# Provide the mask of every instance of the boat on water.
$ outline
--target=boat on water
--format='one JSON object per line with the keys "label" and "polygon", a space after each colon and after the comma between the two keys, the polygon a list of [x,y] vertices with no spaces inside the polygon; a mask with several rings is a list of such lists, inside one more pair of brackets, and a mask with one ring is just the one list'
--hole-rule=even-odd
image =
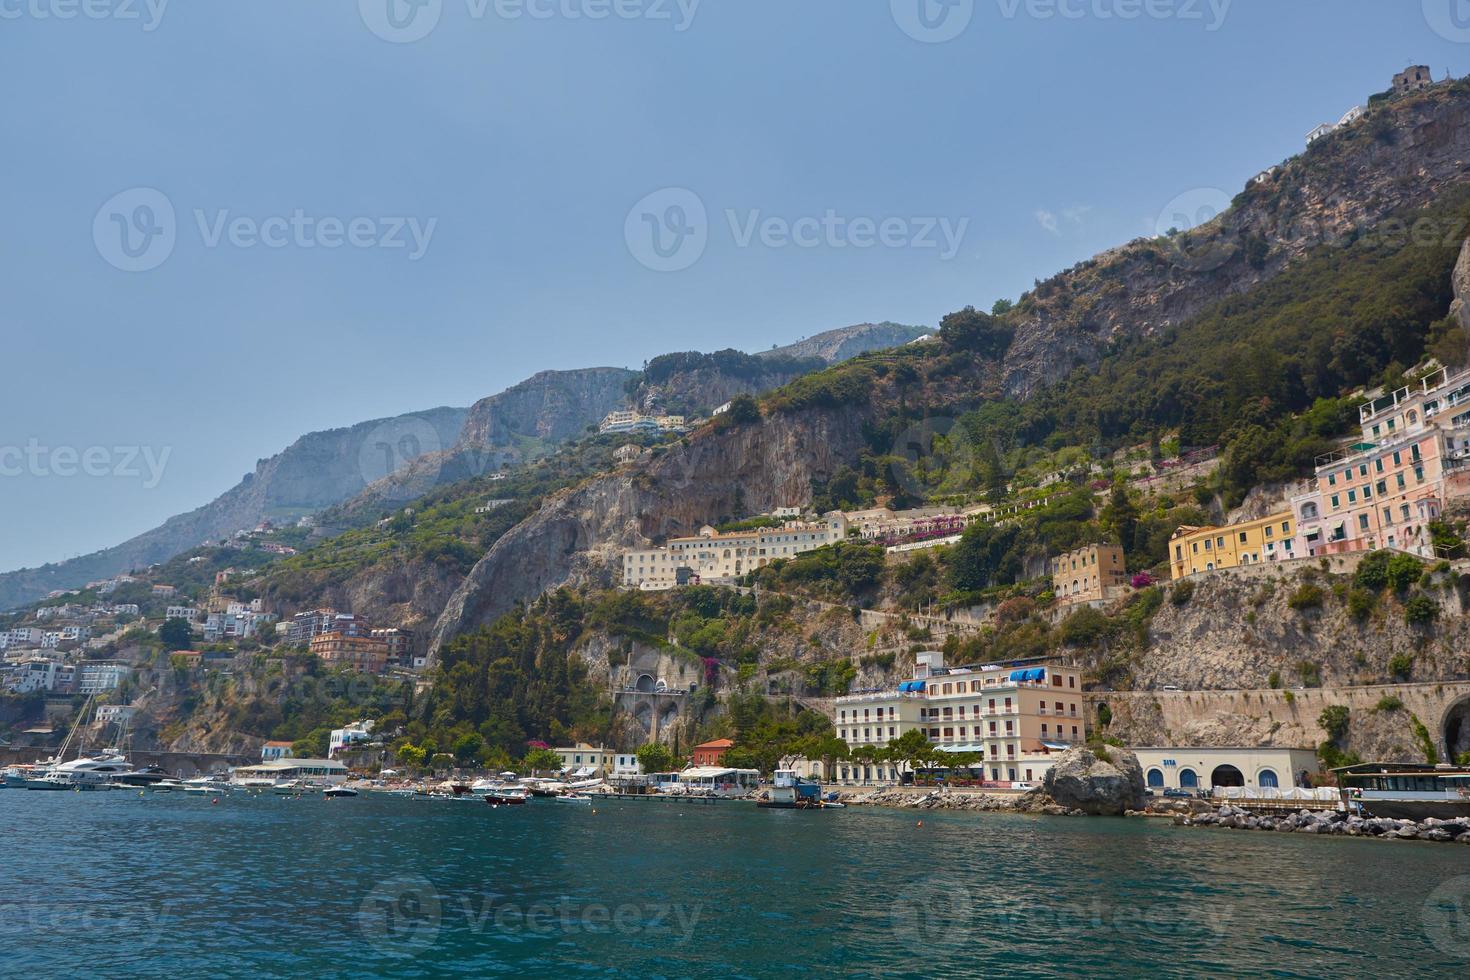
{"label": "boat on water", "polygon": [[146,789],[153,792],[181,792],[188,788],[186,784],[180,780],[172,778],[167,778],[146,786]]}
{"label": "boat on water", "polygon": [[25,782],[25,788],[33,790],[104,790],[112,788],[114,777],[133,772],[133,766],[119,753],[106,753],[94,758],[80,758],[50,765],[44,773]]}
{"label": "boat on water", "polygon": [[1423,820],[1428,818],[1447,819],[1470,816],[1470,768],[1445,765],[1432,766],[1392,763],[1365,763],[1334,769],[1343,802],[1349,809],[1358,808],[1369,816],[1396,819]]}
{"label": "boat on water", "polygon": [[552,798],[557,802],[572,804],[578,804],[589,805],[593,803],[593,798],[584,794],[574,793],[563,793]]}
{"label": "boat on water", "polygon": [[827,808],[821,796],[820,784],[814,780],[802,778],[794,770],[777,770],[774,774],[772,786],[765,798],[758,801],[757,805],[762,808],[816,810]]}
{"label": "boat on water", "polygon": [[524,805],[529,801],[530,791],[524,786],[510,786],[506,785],[493,789],[485,795],[486,802],[492,806],[511,805]]}
{"label": "boat on water", "polygon": [[140,768],[136,768],[129,772],[115,774],[112,778],[113,788],[146,788],[164,780],[171,778],[167,772],[157,765],[150,765]]}
{"label": "boat on water", "polygon": [[322,795],[326,798],[349,797],[355,797],[359,795],[359,791],[355,789],[344,786],[334,786],[326,788],[322,791]]}
{"label": "boat on water", "polygon": [[275,795],[290,796],[299,796],[320,791],[322,787],[302,779],[293,779],[276,782],[272,787],[272,791]]}

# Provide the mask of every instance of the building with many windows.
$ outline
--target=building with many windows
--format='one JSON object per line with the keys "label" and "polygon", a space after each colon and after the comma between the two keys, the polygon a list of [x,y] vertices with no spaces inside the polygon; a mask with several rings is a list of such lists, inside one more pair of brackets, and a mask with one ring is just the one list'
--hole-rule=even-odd
{"label": "building with many windows", "polygon": [[[1039,780],[1050,767],[1052,755],[1086,740],[1086,725],[1079,670],[1054,663],[1040,663],[947,667],[940,651],[918,654],[914,679],[901,683],[895,691],[857,693],[836,699],[834,724],[839,737],[854,751],[868,745],[877,749],[913,730],[919,730],[942,751],[979,755],[987,780],[1003,784]],[[838,766],[838,775],[843,781],[899,778],[894,763],[869,766],[856,762]]]}
{"label": "building with many windows", "polygon": [[834,511],[813,522],[787,522],[778,527],[725,532],[706,526],[695,536],[670,539],[664,548],[628,551],[623,557],[623,585],[648,590],[666,589],[690,583],[696,577],[702,581],[738,578],[775,560],[791,557],[844,540],[848,532],[848,521],[841,512]]}
{"label": "building with many windows", "polygon": [[1169,545],[1171,577],[1177,580],[1196,573],[1303,557],[1296,545],[1295,518],[1292,512],[1283,512],[1222,527],[1181,526],[1172,537]]}
{"label": "building with many windows", "polygon": [[347,667],[358,672],[374,674],[382,673],[387,663],[389,646],[385,640],[364,636],[357,636],[339,632],[317,635],[310,641],[310,651],[329,664]]}
{"label": "building with many windows", "polygon": [[1050,563],[1053,589],[1060,606],[1098,602],[1120,597],[1127,592],[1129,584],[1123,547],[1115,544],[1093,544],[1053,558]]}

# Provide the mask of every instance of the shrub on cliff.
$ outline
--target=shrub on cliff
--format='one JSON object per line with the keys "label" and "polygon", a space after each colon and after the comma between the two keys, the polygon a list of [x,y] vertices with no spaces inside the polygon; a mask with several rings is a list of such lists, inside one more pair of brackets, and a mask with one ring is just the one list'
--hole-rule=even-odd
{"label": "shrub on cliff", "polygon": [[1288,599],[1288,604],[1291,609],[1298,611],[1303,611],[1322,608],[1324,598],[1324,592],[1321,587],[1313,583],[1308,582],[1301,585]]}
{"label": "shrub on cliff", "polygon": [[1439,608],[1436,602],[1422,593],[1416,593],[1404,603],[1405,621],[1411,625],[1420,625],[1432,622],[1438,616]]}
{"label": "shrub on cliff", "polygon": [[1175,585],[1170,592],[1170,598],[1172,603],[1177,606],[1187,605],[1193,597],[1195,590],[1195,583],[1191,580],[1186,579]]}

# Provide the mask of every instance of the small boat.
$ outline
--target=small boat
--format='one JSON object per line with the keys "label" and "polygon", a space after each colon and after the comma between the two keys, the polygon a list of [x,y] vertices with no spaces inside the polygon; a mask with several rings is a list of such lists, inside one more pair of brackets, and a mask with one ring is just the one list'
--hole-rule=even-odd
{"label": "small boat", "polygon": [[146,789],[153,792],[181,792],[189,788],[184,782],[176,779],[167,778],[148,785]]}
{"label": "small boat", "polygon": [[216,784],[207,782],[186,782],[182,788],[182,792],[193,795],[223,795],[224,791],[222,787]]}
{"label": "small boat", "polygon": [[323,790],[322,795],[326,798],[349,797],[355,797],[359,795],[359,791],[355,789],[344,786],[333,786]]}
{"label": "small boat", "polygon": [[150,765],[124,773],[114,774],[111,779],[114,788],[145,788],[170,778],[167,772],[157,765]]}
{"label": "small boat", "polygon": [[587,795],[572,793],[565,793],[552,798],[557,802],[589,805],[593,802],[593,798]]}
{"label": "small boat", "polygon": [[828,806],[821,798],[819,785],[816,781],[800,778],[794,770],[777,770],[774,774],[772,787],[767,797],[758,801],[757,806],[763,808],[786,809],[823,809]]}
{"label": "small boat", "polygon": [[529,799],[529,792],[525,787],[515,786],[503,786],[492,790],[486,794],[485,799],[490,806],[510,805],[525,805]]}

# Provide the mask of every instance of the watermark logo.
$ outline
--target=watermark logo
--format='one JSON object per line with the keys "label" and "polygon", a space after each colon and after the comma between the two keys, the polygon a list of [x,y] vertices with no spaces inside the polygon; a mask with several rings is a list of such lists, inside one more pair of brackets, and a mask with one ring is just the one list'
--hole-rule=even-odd
{"label": "watermark logo", "polygon": [[1458,43],[1470,42],[1470,0],[1422,0],[1422,7],[1425,20],[1433,31],[1444,39]]}
{"label": "watermark logo", "polygon": [[144,32],[152,32],[160,26],[170,0],[0,0],[0,20],[5,20],[68,21],[80,18],[96,21],[111,20],[126,22],[138,21]]}
{"label": "watermark logo", "polygon": [[1455,958],[1470,960],[1470,876],[1462,875],[1446,880],[1431,892],[1421,908],[1421,922],[1426,936],[1438,951]]}
{"label": "watermark logo", "polygon": [[93,241],[101,257],[114,267],[127,272],[144,272],[158,267],[172,254],[177,238],[176,216],[172,203],[166,195],[154,188],[138,187],[117,193],[100,207],[93,220]]}
{"label": "watermark logo", "polygon": [[442,904],[437,891],[431,882],[420,876],[405,876],[380,882],[365,897],[358,908],[357,919],[358,929],[369,944],[380,952],[392,955],[410,955],[415,951],[431,946],[437,941],[442,920]]}
{"label": "watermark logo", "polygon": [[701,258],[708,244],[709,222],[704,202],[697,194],[685,188],[665,188],[645,196],[629,212],[625,221],[624,236],[629,251],[638,262],[654,272],[673,272],[688,269]]}
{"label": "watermark logo", "polygon": [[902,31],[913,39],[923,43],[942,43],[955,39],[969,27],[974,15],[974,0],[890,0],[890,8],[893,19]]}
{"label": "watermark logo", "polygon": [[78,476],[140,480],[144,489],[154,489],[161,483],[173,447],[156,448],[149,446],[97,446],[81,447],[68,445],[48,446],[33,437],[24,445],[0,445],[0,477],[69,478]]}
{"label": "watermark logo", "polygon": [[359,470],[365,484],[372,485],[387,479],[381,490],[385,499],[399,501],[417,499],[436,485],[441,465],[439,454],[443,447],[437,429],[427,420],[417,416],[405,416],[380,423],[369,432],[359,447]]}
{"label": "watermark logo", "polygon": [[359,0],[359,13],[364,24],[375,36],[392,43],[411,43],[421,40],[432,32],[438,24],[442,13],[443,0]]}
{"label": "watermark logo", "polygon": [[[464,14],[471,22],[493,18],[509,22],[528,20],[604,21],[610,18],[670,23],[677,34],[690,30],[702,0],[464,0]],[[411,43],[424,39],[438,27],[443,13],[444,0],[359,0],[359,14],[365,26],[377,37],[393,43]]]}
{"label": "watermark logo", "polygon": [[[258,216],[238,213],[226,208],[209,210],[195,207],[191,212],[193,228],[203,248],[333,250],[344,248],[402,250],[408,262],[417,262],[427,253],[438,225],[438,219],[413,216],[355,216],[347,218],[313,214],[299,207],[287,213]],[[141,187],[123,191],[105,202],[93,218],[93,242],[100,256],[111,265],[126,272],[144,272],[158,268],[173,254],[179,238],[179,225],[173,203],[167,195],[157,189]]]}
{"label": "watermark logo", "polygon": [[1154,235],[1164,240],[1170,261],[1174,264],[1196,272],[1209,272],[1220,267],[1235,254],[1236,245],[1221,238],[1211,223],[1231,207],[1231,198],[1220,188],[1196,188],[1177,195],[1161,211],[1155,221]]}
{"label": "watermark logo", "polygon": [[1077,21],[1082,19],[1133,21],[1141,18],[1202,23],[1206,32],[1218,31],[1227,19],[1233,0],[995,0],[1003,18],[1011,20],[1023,14],[1031,19],[1040,21],[1061,20]]}
{"label": "watermark logo", "polygon": [[895,439],[890,452],[892,477],[907,494],[923,500],[941,492],[945,484],[960,488],[973,488],[978,477],[975,447],[965,428],[953,417],[937,416],[922,420],[904,429]]}
{"label": "watermark logo", "polygon": [[[850,216],[829,208],[820,213],[794,216],[769,214],[760,209],[724,209],[724,225],[735,248],[862,250],[875,248],[933,250],[942,262],[957,256],[969,228],[970,219],[932,216]],[[643,197],[625,218],[624,235],[628,250],[638,262],[653,271],[666,272],[683,271],[697,262],[704,254],[713,230],[704,200],[688,188],[666,188]]]}
{"label": "watermark logo", "polygon": [[891,909],[891,929],[900,942],[928,947],[944,947],[965,943],[974,933],[976,910],[974,900],[968,888],[961,884],[936,881],[926,881],[909,887],[896,898]]}

